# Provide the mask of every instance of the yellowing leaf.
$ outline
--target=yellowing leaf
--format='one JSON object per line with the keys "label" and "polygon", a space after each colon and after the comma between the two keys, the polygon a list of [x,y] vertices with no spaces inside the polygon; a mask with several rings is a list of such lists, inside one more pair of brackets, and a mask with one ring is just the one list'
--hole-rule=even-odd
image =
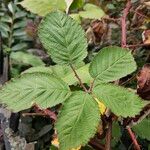
{"label": "yellowing leaf", "polygon": [[104,114],[106,110],[106,106],[96,98],[94,98],[98,104],[100,112],[102,115]]}
{"label": "yellowing leaf", "polygon": [[53,139],[51,143],[53,143],[51,144],[58,148],[59,146],[59,142],[57,137]]}
{"label": "yellowing leaf", "polygon": [[[59,148],[59,142],[57,137],[52,140],[52,145],[53,145],[58,148]],[[73,150],[80,150],[81,146],[79,146],[79,147],[75,149],[76,148],[70,149]]]}

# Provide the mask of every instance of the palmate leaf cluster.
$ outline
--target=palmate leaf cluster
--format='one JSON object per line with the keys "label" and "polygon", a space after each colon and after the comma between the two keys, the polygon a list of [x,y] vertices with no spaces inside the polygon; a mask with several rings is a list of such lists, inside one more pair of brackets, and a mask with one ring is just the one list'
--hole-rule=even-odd
{"label": "palmate leaf cluster", "polygon": [[[100,50],[91,63],[86,65],[81,66],[78,64],[83,61],[87,54],[87,44],[85,34],[82,28],[78,24],[77,22],[62,12],[58,11],[53,11],[47,15],[42,21],[39,27],[39,37],[44,47],[57,65],[52,67],[42,67],[30,69],[24,73],[17,79],[13,79],[5,85],[3,87],[0,92],[0,102],[6,105],[8,109],[10,109],[14,112],[29,108],[35,104],[37,104],[42,108],[46,108],[54,106],[61,103],[63,105],[61,110],[60,110],[56,124],[56,128],[60,144],[60,149],[65,150],[78,147],[81,145],[85,145],[95,134],[100,121],[100,113],[98,104],[95,100],[95,98],[102,102],[116,115],[120,117],[132,117],[139,113],[141,109],[145,106],[145,103],[135,94],[122,87],[120,87],[108,82],[112,82],[131,73],[136,70],[136,64],[130,51],[116,46],[111,46]],[[74,67],[85,84],[89,85],[89,81],[95,80],[92,93],[88,93],[84,91],[71,91],[69,85],[75,84],[75,77],[70,69],[70,65]]]}

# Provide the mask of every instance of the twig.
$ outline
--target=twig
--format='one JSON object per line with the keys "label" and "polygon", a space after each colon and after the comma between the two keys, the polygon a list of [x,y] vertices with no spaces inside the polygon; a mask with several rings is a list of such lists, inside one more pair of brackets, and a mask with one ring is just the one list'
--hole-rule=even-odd
{"label": "twig", "polygon": [[128,84],[126,83],[130,83],[132,80],[136,79],[136,74],[134,75],[130,78],[126,80],[126,81],[121,83],[120,85],[122,86]]}
{"label": "twig", "polygon": [[116,18],[104,17],[103,19],[107,21],[118,23],[119,20],[120,22],[120,18]]}
{"label": "twig", "polygon": [[84,85],[82,81],[78,75],[75,69],[71,63],[70,66],[74,73],[76,78],[77,78],[79,82],[81,87],[83,88],[85,92],[89,93],[89,92],[85,86]]}
{"label": "twig", "polygon": [[103,146],[99,141],[95,139],[91,139],[89,143],[89,145],[91,145],[94,149],[99,150],[105,150],[104,144]]}
{"label": "twig", "polygon": [[141,150],[140,146],[137,141],[135,136],[130,127],[128,127],[126,128],[131,138],[136,149],[137,150]]}
{"label": "twig", "polygon": [[46,114],[40,113],[23,113],[22,115],[23,117],[30,116],[48,116]]}
{"label": "twig", "polygon": [[56,116],[55,115],[51,113],[51,115],[48,113],[44,113],[40,112],[42,113],[23,113],[22,115],[23,117],[30,116],[47,116],[54,120],[56,120]]}
{"label": "twig", "polygon": [[126,34],[126,19],[128,14],[131,7],[131,1],[129,0],[126,5],[126,7],[123,11],[123,16],[121,18],[121,24],[122,32],[121,43],[121,47],[124,48],[125,48],[127,43]]}
{"label": "twig", "polygon": [[52,111],[48,109],[42,109],[36,104],[35,103],[34,108],[37,114],[38,113],[43,114],[43,116],[49,116],[49,118],[52,118],[55,122],[57,119],[57,115]]}
{"label": "twig", "polygon": [[145,46],[150,46],[150,43],[145,44],[143,43],[141,44],[129,45],[125,46],[128,48],[132,48]]}
{"label": "twig", "polygon": [[106,132],[106,136],[105,140],[106,140],[105,146],[105,150],[111,150],[111,145],[112,131],[112,120],[113,119],[109,120],[107,124],[108,126],[108,128]]}
{"label": "twig", "polygon": [[140,16],[145,18],[148,19],[148,17],[144,15],[137,11],[131,10],[131,12],[134,12],[136,14],[140,15]]}

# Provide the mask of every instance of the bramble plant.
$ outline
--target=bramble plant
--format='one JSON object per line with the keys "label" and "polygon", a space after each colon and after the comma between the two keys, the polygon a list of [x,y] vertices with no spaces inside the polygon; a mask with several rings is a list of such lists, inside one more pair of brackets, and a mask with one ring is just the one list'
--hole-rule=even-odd
{"label": "bramble plant", "polygon": [[[35,104],[37,104],[40,108],[44,109],[55,106],[58,104],[62,104],[55,126],[57,131],[60,144],[60,149],[65,150],[78,147],[87,144],[90,139],[94,136],[101,121],[101,117],[104,113],[100,114],[99,107],[100,102],[104,104],[106,108],[111,110],[116,116],[125,118],[128,117],[133,117],[138,114],[147,103],[144,101],[133,92],[112,83],[113,82],[135,71],[136,69],[136,64],[130,51],[127,49],[115,46],[111,46],[101,49],[90,64],[83,65],[83,61],[87,54],[87,44],[84,31],[78,23],[61,11],[53,11],[44,17],[39,27],[39,37],[44,47],[53,60],[57,65],[50,67],[42,67],[30,69],[20,76],[20,77],[9,82],[0,90],[0,102],[4,104],[13,111],[16,112],[29,108]],[[82,88],[82,90],[74,91],[71,90],[70,86],[76,83],[74,79],[75,77],[78,83]],[[65,73],[62,71],[57,71],[61,68],[65,69]]]}

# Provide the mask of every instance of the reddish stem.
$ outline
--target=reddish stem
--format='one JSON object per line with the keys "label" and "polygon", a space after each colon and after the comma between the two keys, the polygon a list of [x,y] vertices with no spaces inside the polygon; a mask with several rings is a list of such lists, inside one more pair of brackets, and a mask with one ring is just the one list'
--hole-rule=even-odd
{"label": "reddish stem", "polygon": [[90,145],[96,150],[105,150],[105,146],[101,144],[98,140],[94,139],[91,139],[89,143],[89,145]]}
{"label": "reddish stem", "polygon": [[131,138],[136,149],[137,150],[141,150],[140,146],[137,141],[135,136],[130,127],[127,127],[127,130]]}
{"label": "reddish stem", "polygon": [[42,109],[37,105],[35,104],[34,106],[36,113],[40,113],[44,115],[42,116],[46,115],[44,116],[49,116],[51,118],[55,121],[57,120],[57,115],[52,111],[48,109]]}
{"label": "reddish stem", "polygon": [[137,11],[131,10],[131,11],[140,16],[146,18],[144,19],[148,19],[148,17],[143,14],[141,14],[141,13]]}
{"label": "reddish stem", "polygon": [[121,18],[121,24],[122,32],[121,45],[122,48],[125,48],[127,44],[126,35],[126,19],[128,14],[131,7],[131,1],[129,0],[126,5],[126,7],[123,11],[123,16]]}

